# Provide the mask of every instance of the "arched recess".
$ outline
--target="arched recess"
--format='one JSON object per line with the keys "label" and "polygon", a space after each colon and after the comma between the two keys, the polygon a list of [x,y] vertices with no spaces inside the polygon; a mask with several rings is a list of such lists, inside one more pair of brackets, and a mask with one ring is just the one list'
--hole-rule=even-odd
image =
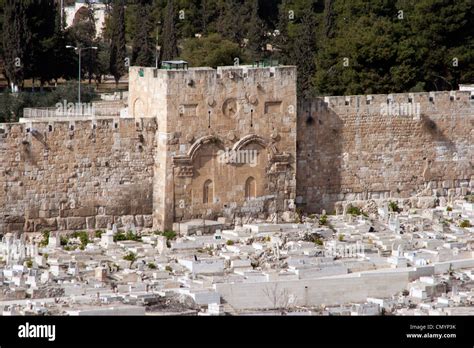
{"label": "arched recess", "polygon": [[251,134],[243,137],[233,145],[233,150],[240,150],[250,143],[257,143],[261,145],[262,147],[267,148],[269,144],[267,140],[260,136],[255,134]]}
{"label": "arched recess", "polygon": [[257,195],[257,185],[256,181],[254,177],[251,176],[246,180],[245,185],[245,199],[248,200],[255,199]]}
{"label": "arched recess", "polygon": [[205,181],[203,187],[203,204],[208,204],[213,203],[214,197],[214,189],[212,180],[209,179]]}
{"label": "arched recess", "polygon": [[199,138],[195,141],[191,146],[187,154],[191,161],[195,159],[197,154],[202,147],[208,144],[212,143],[216,143],[219,145],[223,144],[222,140],[218,137],[214,135],[210,135]]}
{"label": "arched recess", "polygon": [[133,113],[134,117],[145,117],[145,113],[146,111],[144,102],[139,98],[138,98],[134,101],[133,106]]}

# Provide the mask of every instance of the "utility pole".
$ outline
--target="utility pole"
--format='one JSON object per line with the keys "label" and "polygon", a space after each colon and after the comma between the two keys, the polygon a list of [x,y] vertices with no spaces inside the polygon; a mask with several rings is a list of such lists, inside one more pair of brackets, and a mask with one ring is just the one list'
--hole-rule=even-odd
{"label": "utility pole", "polygon": [[83,50],[89,50],[87,49],[97,50],[98,48],[94,46],[84,48],[67,45],[66,48],[72,48],[78,53],[79,61],[78,67],[79,65],[78,72],[78,105],[80,108],[81,102],[81,54]]}

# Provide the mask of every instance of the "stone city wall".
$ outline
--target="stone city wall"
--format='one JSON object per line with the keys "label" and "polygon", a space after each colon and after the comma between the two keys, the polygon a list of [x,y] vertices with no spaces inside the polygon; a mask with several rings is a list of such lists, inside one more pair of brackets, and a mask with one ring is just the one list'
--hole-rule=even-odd
{"label": "stone city wall", "polygon": [[[296,204],[308,211],[333,210],[338,201],[436,196],[456,197],[465,195],[473,189],[474,119],[474,102],[469,92],[448,92],[318,98],[311,101],[301,102],[296,111],[296,72],[294,67],[254,69],[231,68],[167,71],[135,68],[131,69],[130,119],[111,118],[107,120],[0,124],[0,233],[14,231],[71,230],[105,228],[113,222],[119,226],[132,223],[140,227],[171,228],[172,222],[193,218],[243,215],[264,216],[271,212],[287,210],[289,199],[296,198]],[[258,152],[258,162],[221,164],[218,156],[228,149]]]}
{"label": "stone city wall", "polygon": [[474,152],[474,101],[469,92],[447,92],[317,98],[300,104],[298,109],[297,176],[297,203],[307,211],[317,212],[323,209],[333,211],[335,202],[355,200],[402,198],[417,196],[443,196],[450,197],[463,196],[473,190],[474,182],[473,160]]}
{"label": "stone city wall", "polygon": [[0,125],[0,209],[0,232],[58,230],[99,229],[104,228],[115,222],[118,226],[133,223],[138,226],[152,226],[152,190],[156,124],[154,119],[117,119],[90,121],[16,123]]}

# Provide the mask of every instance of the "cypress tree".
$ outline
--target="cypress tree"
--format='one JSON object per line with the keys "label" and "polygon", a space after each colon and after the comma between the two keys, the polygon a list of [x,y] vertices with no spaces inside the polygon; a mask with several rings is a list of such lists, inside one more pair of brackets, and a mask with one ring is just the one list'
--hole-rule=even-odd
{"label": "cypress tree", "polygon": [[259,4],[258,0],[249,0],[251,4],[250,5],[250,16],[249,20],[247,37],[248,41],[247,47],[251,53],[251,57],[255,60],[259,60],[264,56],[265,44],[265,27],[264,23],[258,14],[259,10]]}
{"label": "cypress tree", "polygon": [[164,23],[162,38],[161,60],[170,60],[175,58],[179,55],[177,43],[178,40],[175,20],[176,14],[173,1],[168,1],[165,12],[166,12],[166,15]]}
{"label": "cypress tree", "polygon": [[219,10],[219,14],[217,26],[217,30],[223,37],[235,42],[241,45],[244,38],[244,33],[246,21],[243,17],[249,18],[242,12],[246,9],[235,0],[227,0],[220,4]]}
{"label": "cypress tree", "polygon": [[325,34],[327,38],[333,38],[335,34],[334,23],[334,0],[325,0],[325,4],[324,13],[325,20],[324,24]]}
{"label": "cypress tree", "polygon": [[288,15],[288,0],[283,0],[279,7],[278,23],[277,28],[279,33],[274,42],[278,53],[278,57],[283,64],[294,64],[291,62],[290,53],[291,50],[290,45],[290,41],[288,31],[289,20]]}
{"label": "cypress tree", "polygon": [[30,37],[28,30],[26,14],[24,1],[10,0],[6,0],[4,10],[3,37],[3,42],[6,76],[10,84],[14,86],[18,86],[22,85],[25,73],[24,69],[25,65],[26,51],[30,41]]}
{"label": "cypress tree", "polygon": [[110,53],[110,73],[114,76],[117,87],[121,77],[126,73],[125,61],[126,57],[125,26],[125,15],[124,0],[115,0],[113,3],[111,23],[112,27],[112,31]]}
{"label": "cypress tree", "polygon": [[132,64],[139,66],[152,66],[154,59],[155,44],[150,34],[152,30],[150,14],[151,12],[151,7],[148,1],[141,0],[136,11],[136,25],[133,39],[132,60]]}
{"label": "cypress tree", "polygon": [[315,70],[316,36],[315,30],[316,26],[315,19],[311,13],[305,13],[300,24],[298,26],[297,34],[293,40],[293,56],[294,64],[298,64],[298,96],[305,98],[310,97],[313,92],[313,77]]}

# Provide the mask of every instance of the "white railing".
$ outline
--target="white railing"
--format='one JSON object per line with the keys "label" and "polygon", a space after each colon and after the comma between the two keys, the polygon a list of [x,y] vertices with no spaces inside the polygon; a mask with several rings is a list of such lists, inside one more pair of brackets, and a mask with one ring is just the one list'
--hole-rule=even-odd
{"label": "white railing", "polygon": [[86,108],[82,110],[73,109],[69,110],[63,110],[56,108],[23,108],[23,118],[64,118],[75,117],[79,118],[84,117],[120,117],[123,107],[112,107],[94,106],[91,108]]}

